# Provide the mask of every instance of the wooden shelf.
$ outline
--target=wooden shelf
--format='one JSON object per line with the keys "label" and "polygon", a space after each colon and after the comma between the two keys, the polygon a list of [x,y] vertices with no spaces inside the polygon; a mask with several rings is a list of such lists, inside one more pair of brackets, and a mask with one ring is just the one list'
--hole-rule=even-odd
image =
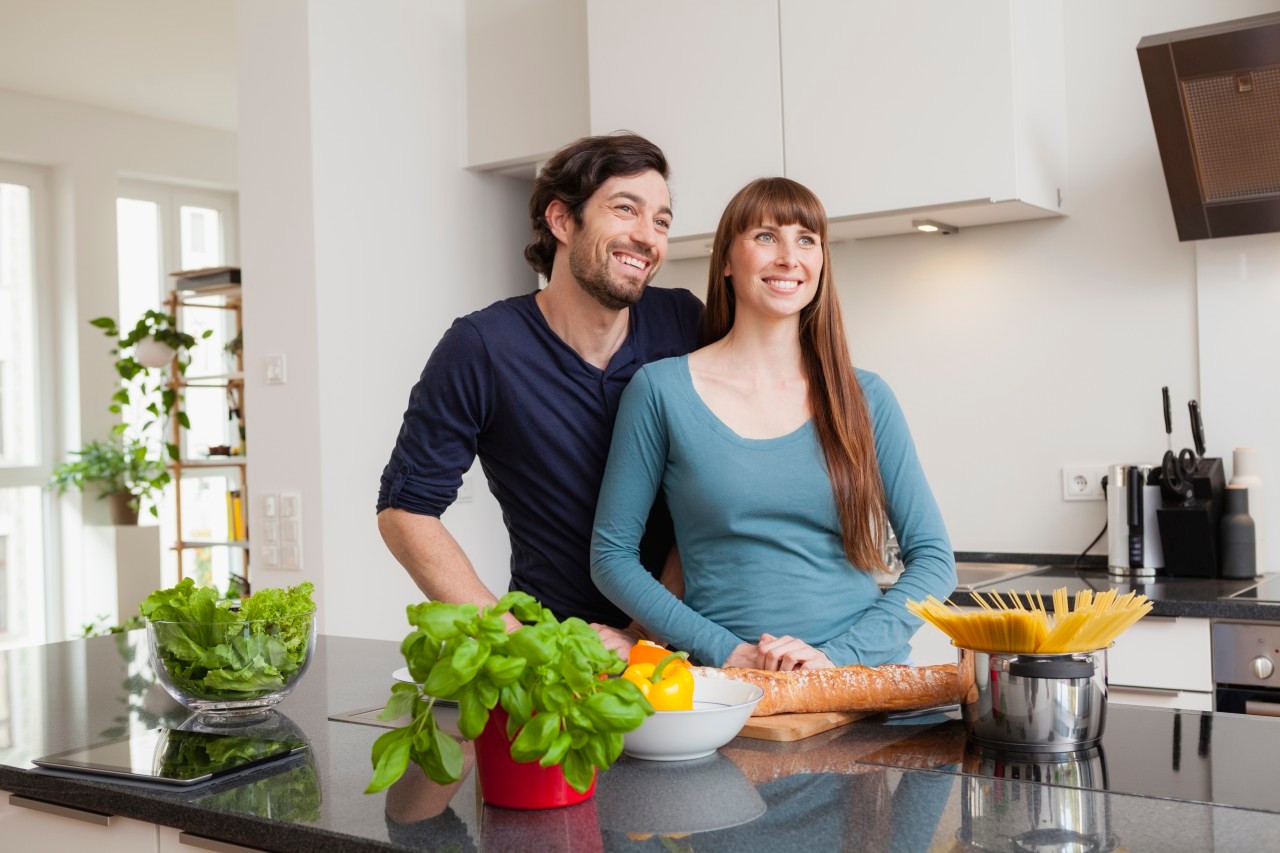
{"label": "wooden shelf", "polygon": [[235,384],[243,384],[245,380],[244,373],[240,372],[218,375],[184,376],[179,378],[175,384],[181,387],[224,387]]}
{"label": "wooden shelf", "polygon": [[242,467],[247,466],[247,456],[229,456],[206,459],[195,459],[171,460],[167,463],[168,467],[179,469],[187,468],[196,469],[214,469],[219,468]]}
{"label": "wooden shelf", "polygon": [[235,541],[211,540],[185,540],[174,543],[173,550],[184,550],[208,547],[228,547],[245,549],[249,548],[249,540]]}

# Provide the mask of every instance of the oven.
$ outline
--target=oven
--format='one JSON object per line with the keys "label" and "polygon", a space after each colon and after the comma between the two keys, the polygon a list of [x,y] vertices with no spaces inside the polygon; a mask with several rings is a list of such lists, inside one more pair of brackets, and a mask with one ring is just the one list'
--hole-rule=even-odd
{"label": "oven", "polygon": [[1280,717],[1280,623],[1214,621],[1211,626],[1213,669],[1215,688],[1214,711]]}

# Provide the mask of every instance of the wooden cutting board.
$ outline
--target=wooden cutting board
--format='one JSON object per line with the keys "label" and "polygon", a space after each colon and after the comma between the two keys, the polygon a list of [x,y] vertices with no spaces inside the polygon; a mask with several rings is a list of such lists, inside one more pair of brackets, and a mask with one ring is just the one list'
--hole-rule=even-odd
{"label": "wooden cutting board", "polygon": [[750,717],[738,736],[758,739],[783,742],[800,740],[847,724],[878,713],[873,711],[849,711],[845,712],[795,713]]}

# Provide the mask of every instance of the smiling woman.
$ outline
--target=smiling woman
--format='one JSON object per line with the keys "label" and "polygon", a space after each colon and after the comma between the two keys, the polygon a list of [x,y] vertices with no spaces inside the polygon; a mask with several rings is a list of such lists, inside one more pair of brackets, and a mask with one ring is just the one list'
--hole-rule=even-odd
{"label": "smiling woman", "polygon": [[[603,592],[636,620],[706,664],[784,670],[903,662],[919,620],[905,610],[906,600],[925,590],[943,597],[954,588],[955,572],[949,541],[898,404],[883,379],[851,366],[826,245],[827,218],[819,201],[804,187],[783,177],[753,181],[733,198],[722,217],[713,248],[701,350],[643,367],[623,396],[597,510],[591,575]],[[640,568],[636,555],[647,509],[660,488],[672,510],[685,581],[685,597],[680,601]],[[897,535],[907,567],[896,584],[882,596],[871,574],[883,570],[879,541],[886,517]]]}

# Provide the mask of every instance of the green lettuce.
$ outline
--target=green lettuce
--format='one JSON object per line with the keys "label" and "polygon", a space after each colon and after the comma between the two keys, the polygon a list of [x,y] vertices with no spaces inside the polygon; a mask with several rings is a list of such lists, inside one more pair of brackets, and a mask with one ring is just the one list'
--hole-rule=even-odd
{"label": "green lettuce", "polygon": [[311,595],[315,587],[309,581],[288,589],[266,588],[241,601],[220,600],[213,588],[197,588],[189,577],[173,588],[155,591],[140,606],[141,613],[152,625],[158,658],[174,685],[188,695],[205,699],[251,699],[279,690],[306,662],[310,637],[310,616],[316,610]]}

